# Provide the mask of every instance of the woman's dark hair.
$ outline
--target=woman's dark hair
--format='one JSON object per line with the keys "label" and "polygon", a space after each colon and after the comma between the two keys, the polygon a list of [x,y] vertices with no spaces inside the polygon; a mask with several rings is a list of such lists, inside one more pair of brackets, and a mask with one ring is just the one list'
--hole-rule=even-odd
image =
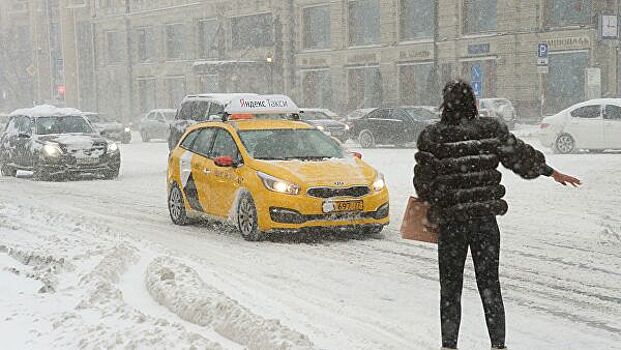
{"label": "woman's dark hair", "polygon": [[463,119],[473,119],[477,117],[478,113],[476,98],[473,89],[469,84],[462,80],[454,80],[447,83],[443,89],[443,101],[440,107],[442,112],[441,117],[443,122],[454,124]]}

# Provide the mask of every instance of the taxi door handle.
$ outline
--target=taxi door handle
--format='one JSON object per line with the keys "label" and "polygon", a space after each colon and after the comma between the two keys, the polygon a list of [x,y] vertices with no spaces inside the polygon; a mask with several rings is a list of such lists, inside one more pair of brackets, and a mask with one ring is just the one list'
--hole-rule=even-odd
{"label": "taxi door handle", "polygon": [[204,174],[209,175],[211,172],[211,170],[207,168],[204,168],[203,171]]}

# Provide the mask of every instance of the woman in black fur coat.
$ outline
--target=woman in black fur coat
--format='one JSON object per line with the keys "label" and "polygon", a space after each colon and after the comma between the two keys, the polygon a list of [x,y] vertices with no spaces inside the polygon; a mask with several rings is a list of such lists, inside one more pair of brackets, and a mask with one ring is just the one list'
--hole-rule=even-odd
{"label": "woman in black fur coat", "polygon": [[495,216],[506,214],[508,207],[504,199],[505,187],[501,185],[501,174],[497,169],[500,163],[525,179],[534,179],[542,175],[550,177],[562,184],[581,185],[578,179],[558,172],[547,165],[543,154],[510,133],[505,125],[497,119],[478,117],[475,94],[469,84],[463,81],[451,81],[444,87],[441,121],[426,128],[419,137],[414,180],[414,185],[419,198],[430,204],[429,219],[439,226],[438,252],[441,290],[441,324],[443,349],[456,349],[461,316],[461,298],[464,265],[469,247],[474,262],[477,285],[482,301],[492,349],[505,349],[505,317],[498,274],[500,241],[500,234]]}

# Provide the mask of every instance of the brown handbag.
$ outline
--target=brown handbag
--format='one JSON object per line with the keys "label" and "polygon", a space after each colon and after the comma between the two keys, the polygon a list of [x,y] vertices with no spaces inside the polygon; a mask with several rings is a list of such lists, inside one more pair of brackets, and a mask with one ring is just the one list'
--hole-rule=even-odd
{"label": "brown handbag", "polygon": [[429,208],[429,204],[420,200],[415,197],[409,197],[408,204],[404,216],[401,228],[402,239],[405,239],[431,243],[438,243],[438,232],[436,226],[429,222],[427,216]]}

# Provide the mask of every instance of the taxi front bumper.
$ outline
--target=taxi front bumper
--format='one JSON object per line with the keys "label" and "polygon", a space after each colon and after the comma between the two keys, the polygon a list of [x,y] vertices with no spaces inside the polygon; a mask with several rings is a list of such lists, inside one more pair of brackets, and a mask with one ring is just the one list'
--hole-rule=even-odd
{"label": "taxi front bumper", "polygon": [[[389,224],[389,198],[387,189],[380,190],[361,197],[317,198],[305,194],[294,196],[276,193],[265,190],[259,194],[255,194],[255,201],[257,208],[259,227],[262,232],[277,231],[301,231],[318,228],[339,229],[353,229],[362,226],[384,226]],[[358,211],[326,212],[324,204],[328,202],[337,202],[339,201],[361,201],[363,209]]]}

